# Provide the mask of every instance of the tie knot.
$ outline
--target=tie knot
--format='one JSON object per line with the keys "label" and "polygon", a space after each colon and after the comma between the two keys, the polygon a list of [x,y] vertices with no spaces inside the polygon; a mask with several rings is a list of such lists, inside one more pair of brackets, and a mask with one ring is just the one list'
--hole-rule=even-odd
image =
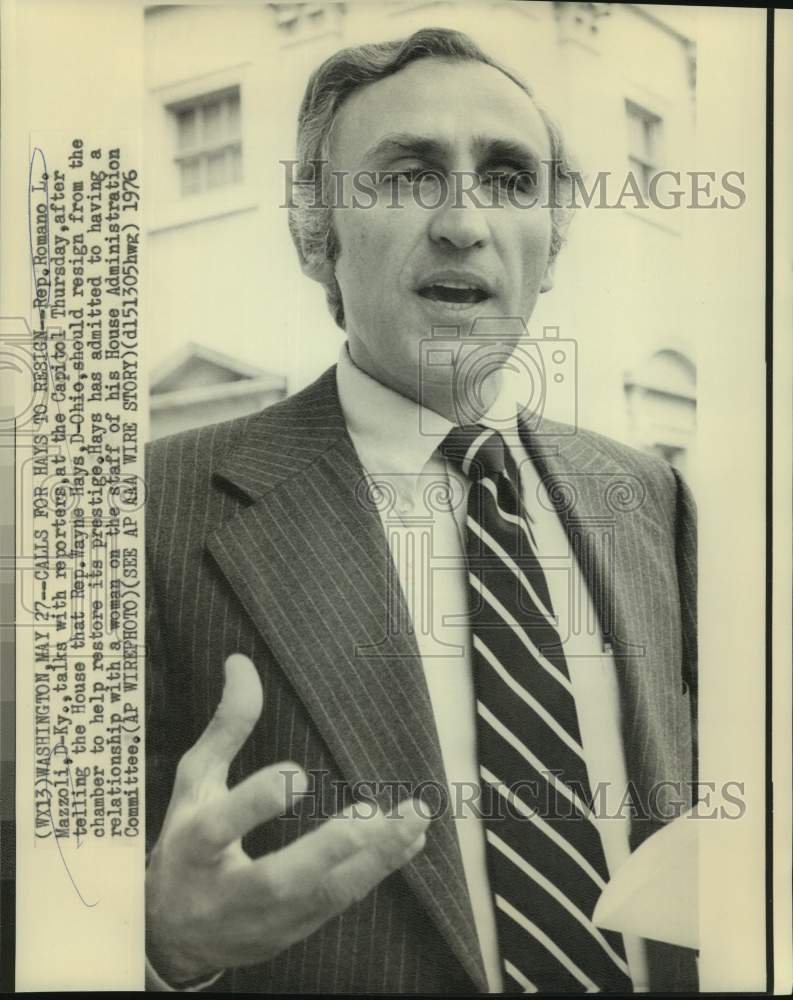
{"label": "tie knot", "polygon": [[506,472],[505,448],[504,442],[498,431],[480,424],[458,426],[452,429],[440,446],[441,453],[450,461],[460,467],[465,476],[476,482],[486,476],[494,480]]}

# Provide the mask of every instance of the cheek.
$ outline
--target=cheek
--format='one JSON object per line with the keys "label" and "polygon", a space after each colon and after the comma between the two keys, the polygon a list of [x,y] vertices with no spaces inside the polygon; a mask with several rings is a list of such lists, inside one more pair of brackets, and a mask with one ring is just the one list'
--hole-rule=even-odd
{"label": "cheek", "polygon": [[550,216],[547,212],[528,220],[523,220],[519,238],[519,251],[517,255],[524,278],[524,283],[535,285],[541,281],[546,271],[550,252],[551,240],[551,231]]}
{"label": "cheek", "polygon": [[366,258],[365,249],[365,235],[349,226],[339,233],[339,244],[340,250],[336,265],[336,276],[343,289],[349,293],[360,281],[361,267]]}
{"label": "cheek", "polygon": [[363,220],[350,215],[344,220],[344,224],[336,227],[339,238],[340,252],[337,265],[342,274],[357,275],[365,273],[372,263],[372,258],[377,256],[373,246],[372,235]]}

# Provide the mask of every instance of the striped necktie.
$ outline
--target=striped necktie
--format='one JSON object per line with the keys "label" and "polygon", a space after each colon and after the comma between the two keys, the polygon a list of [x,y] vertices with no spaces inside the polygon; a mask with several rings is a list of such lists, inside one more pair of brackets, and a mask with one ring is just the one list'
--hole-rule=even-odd
{"label": "striped necktie", "polygon": [[633,992],[621,936],[595,927],[590,918],[608,875],[602,844],[590,812],[591,797],[572,688],[545,576],[539,563],[531,520],[520,501],[517,467],[500,434],[479,424],[452,429],[439,450],[471,481],[465,531],[473,667],[477,706],[477,742],[488,867],[506,992]]}

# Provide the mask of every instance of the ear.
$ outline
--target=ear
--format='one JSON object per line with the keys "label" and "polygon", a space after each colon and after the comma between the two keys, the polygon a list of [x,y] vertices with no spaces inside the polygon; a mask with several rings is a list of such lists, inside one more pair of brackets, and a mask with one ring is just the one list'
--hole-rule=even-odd
{"label": "ear", "polygon": [[543,293],[552,289],[554,282],[554,278],[556,262],[556,255],[549,257],[544,276],[543,276],[540,287],[540,292]]}
{"label": "ear", "polygon": [[327,259],[317,260],[310,260],[301,255],[301,269],[305,275],[323,285],[329,284],[333,277],[335,272],[335,262]]}

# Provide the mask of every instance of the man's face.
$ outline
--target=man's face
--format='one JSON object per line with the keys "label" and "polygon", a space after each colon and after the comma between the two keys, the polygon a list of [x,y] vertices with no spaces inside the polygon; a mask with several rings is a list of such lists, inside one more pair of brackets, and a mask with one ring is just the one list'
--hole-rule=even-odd
{"label": "man's face", "polygon": [[[551,226],[545,162],[550,159],[550,143],[545,125],[530,97],[499,71],[484,64],[425,58],[353,94],[341,110],[332,135],[330,164],[345,177],[343,208],[334,208],[334,223],[340,247],[335,273],[343,298],[352,361],[377,380],[406,396],[419,401],[451,417],[449,368],[426,366],[420,383],[421,345],[438,326],[458,328],[464,341],[477,317],[518,317],[528,321],[539,293],[552,285],[549,258]],[[356,174],[376,197],[358,193],[359,207],[351,207]],[[493,357],[505,358],[504,346],[493,340]],[[388,172],[403,176],[373,182],[373,172],[379,177]],[[506,197],[504,185],[517,182],[512,200]],[[422,181],[414,179],[420,171],[429,172]]]}

